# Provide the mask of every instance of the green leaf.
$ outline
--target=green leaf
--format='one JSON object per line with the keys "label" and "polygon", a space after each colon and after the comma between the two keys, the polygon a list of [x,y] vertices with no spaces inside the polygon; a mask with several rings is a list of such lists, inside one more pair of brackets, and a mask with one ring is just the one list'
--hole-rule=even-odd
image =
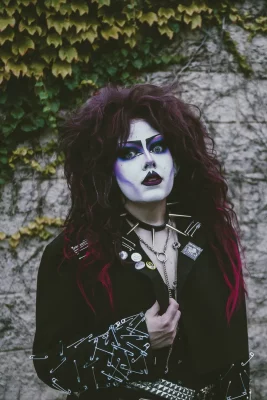
{"label": "green leaf", "polygon": [[117,68],[113,66],[109,66],[108,68],[107,66],[107,72],[110,74],[108,75],[114,76],[116,74],[117,70]]}
{"label": "green leaf", "polygon": [[110,38],[117,39],[118,39],[119,35],[117,34],[122,31],[119,29],[121,28],[114,26],[111,28],[101,30],[101,33],[103,37],[105,40],[109,40]]}
{"label": "green leaf", "polygon": [[84,1],[80,0],[72,0],[70,6],[71,4],[71,8],[74,12],[78,11],[80,15],[87,14],[88,14],[89,10],[88,6]]}
{"label": "green leaf", "polygon": [[60,74],[63,79],[68,75],[71,75],[72,73],[72,69],[70,64],[64,61],[58,61],[52,64],[52,74],[57,77],[58,77]]}
{"label": "green leaf", "polygon": [[51,33],[47,35],[46,41],[48,45],[52,45],[51,44],[55,46],[55,47],[59,47],[57,46],[62,45],[62,36],[61,36],[56,33]]}
{"label": "green leaf", "polygon": [[48,64],[52,61],[55,61],[57,57],[57,52],[55,48],[53,47],[49,47],[51,48],[47,48],[41,52],[41,58],[43,58]]}
{"label": "green leaf", "polygon": [[2,156],[0,156],[0,162],[3,164],[7,164],[8,162],[8,157]]}
{"label": "green leaf", "polygon": [[12,53],[16,55],[20,54],[22,56],[30,49],[34,49],[35,47],[33,40],[26,36],[24,36],[24,37],[20,35],[18,39],[12,44]]}
{"label": "green leaf", "polygon": [[0,32],[4,31],[4,30],[9,26],[13,28],[15,25],[16,21],[14,17],[5,16],[1,15],[0,18]]}
{"label": "green leaf", "polygon": [[11,112],[10,114],[16,119],[20,119],[24,116],[25,112],[24,112],[23,108],[19,107],[15,107]]}
{"label": "green leaf", "polygon": [[7,61],[11,58],[12,58],[12,53],[9,51],[3,50],[5,49],[0,49],[0,58],[4,63],[5,65]]}
{"label": "green leaf", "polygon": [[30,64],[29,65],[29,71],[33,74],[35,78],[42,76],[43,76],[43,74],[44,68],[48,65],[42,61],[34,61]]}
{"label": "green leaf", "polygon": [[20,126],[21,130],[25,132],[29,132],[34,131],[34,126],[32,124],[28,124],[27,123],[23,124]]}
{"label": "green leaf", "polygon": [[5,32],[0,32],[0,45],[2,45],[7,41],[8,41],[12,42],[14,38],[15,34],[14,30],[13,30],[10,28],[9,28],[4,31]]}
{"label": "green leaf", "polygon": [[134,64],[135,68],[140,69],[142,68],[143,64],[142,60],[138,59],[137,59],[133,61],[133,66]]}
{"label": "green leaf", "polygon": [[61,35],[64,28],[67,32],[70,27],[70,21],[62,17],[54,16],[49,16],[51,17],[47,18],[47,25],[49,29],[52,28],[54,28],[55,29],[57,33]]}
{"label": "green leaf", "polygon": [[64,61],[65,60],[70,63],[71,62],[74,60],[78,60],[78,54],[76,48],[72,47],[61,47],[59,51],[59,58]]}
{"label": "green leaf", "polygon": [[24,20],[19,23],[18,29],[21,33],[22,32],[25,30],[31,35],[33,35],[37,32],[40,37],[43,31],[41,27],[36,24],[27,25]]}

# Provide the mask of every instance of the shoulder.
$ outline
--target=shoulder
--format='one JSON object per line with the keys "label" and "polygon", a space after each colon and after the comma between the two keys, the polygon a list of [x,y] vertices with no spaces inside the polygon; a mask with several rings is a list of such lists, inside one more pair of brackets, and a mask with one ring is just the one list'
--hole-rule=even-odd
{"label": "shoulder", "polygon": [[45,253],[50,255],[48,256],[59,256],[65,254],[63,253],[64,247],[64,231],[62,231],[45,247],[44,252]]}

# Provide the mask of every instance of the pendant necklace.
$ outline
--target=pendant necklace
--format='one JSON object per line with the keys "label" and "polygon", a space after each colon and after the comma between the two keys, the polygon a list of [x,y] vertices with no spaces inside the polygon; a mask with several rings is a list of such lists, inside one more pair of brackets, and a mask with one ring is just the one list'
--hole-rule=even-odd
{"label": "pendant necklace", "polygon": [[[162,263],[165,281],[166,284],[168,289],[169,294],[169,298],[174,298],[177,302],[177,266],[175,269],[175,276],[173,284],[171,289],[168,277],[166,266],[167,256],[166,254],[167,246],[170,234],[170,229],[168,229],[167,233],[167,237],[162,252],[158,252],[141,238],[137,233],[137,235],[140,241],[141,242],[150,250],[155,254],[158,260]],[[169,366],[168,368],[169,361],[172,351],[173,346],[171,345],[170,349],[169,350],[166,362],[165,371],[165,375],[166,373],[167,375]],[[178,249],[180,246],[175,247],[173,246],[174,249]],[[172,293],[172,292],[172,288],[174,291],[174,297]],[[178,242],[174,242],[179,244],[179,240]]]}

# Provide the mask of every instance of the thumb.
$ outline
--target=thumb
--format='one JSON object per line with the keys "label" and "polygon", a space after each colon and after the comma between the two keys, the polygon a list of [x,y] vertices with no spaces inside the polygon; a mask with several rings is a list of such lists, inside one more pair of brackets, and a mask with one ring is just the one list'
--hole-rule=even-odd
{"label": "thumb", "polygon": [[151,308],[146,311],[148,312],[150,316],[156,316],[160,310],[160,307],[158,302],[156,301]]}

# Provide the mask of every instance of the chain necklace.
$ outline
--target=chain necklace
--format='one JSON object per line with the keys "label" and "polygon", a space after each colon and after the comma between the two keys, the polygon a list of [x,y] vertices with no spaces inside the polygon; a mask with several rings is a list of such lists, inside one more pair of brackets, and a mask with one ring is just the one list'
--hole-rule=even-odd
{"label": "chain necklace", "polygon": [[[162,252],[158,252],[141,238],[139,235],[137,235],[140,241],[141,242],[156,255],[157,259],[162,263],[165,280],[165,282],[168,288],[169,296],[171,298],[173,298],[172,290],[169,281],[166,266],[167,257],[166,252],[168,242],[170,234],[170,229],[168,229],[167,236],[164,246],[163,250]],[[165,370],[165,374],[169,373],[168,372],[168,366],[173,347],[173,345],[172,344],[169,350],[166,362]],[[177,283],[177,268],[175,268],[175,277],[173,285],[174,293],[175,293],[174,297],[176,301],[177,299],[177,293],[176,289]]]}

